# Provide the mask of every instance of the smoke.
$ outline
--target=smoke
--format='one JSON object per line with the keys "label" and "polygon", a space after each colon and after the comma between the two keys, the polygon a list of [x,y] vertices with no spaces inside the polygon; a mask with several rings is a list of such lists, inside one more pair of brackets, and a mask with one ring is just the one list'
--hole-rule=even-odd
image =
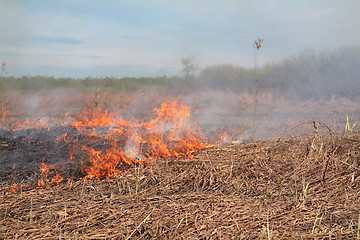
{"label": "smoke", "polygon": [[[12,117],[20,117],[24,119],[30,116],[46,120],[51,126],[74,119],[86,106],[94,100],[94,90],[101,89],[100,94],[108,110],[113,113],[119,113],[125,120],[138,119],[142,121],[148,121],[156,117],[153,109],[158,107],[164,102],[171,100],[179,100],[190,106],[192,119],[200,124],[209,136],[216,136],[220,133],[226,131],[233,140],[245,141],[251,137],[253,116],[255,100],[255,74],[253,68],[246,68],[229,64],[223,64],[206,67],[190,78],[186,77],[172,77],[120,79],[109,78],[105,80],[88,78],[84,79],[58,79],[42,77],[30,78],[26,77],[20,78],[7,77],[2,79],[2,86],[4,90],[9,89],[7,93],[2,96],[13,111]],[[280,61],[266,64],[259,67],[259,97],[257,123],[257,134],[260,139],[268,139],[285,129],[302,121],[316,120],[323,121],[341,130],[348,114],[355,122],[359,116],[360,68],[360,48],[355,46],[347,46],[340,48],[324,51],[308,50]]]}
{"label": "smoke", "polygon": [[[284,96],[288,98],[305,99],[311,99],[320,100],[318,99],[328,100],[334,97],[340,98],[344,97],[353,99],[358,97],[360,73],[359,67],[360,61],[360,47],[341,47],[343,48],[318,52],[314,50],[309,50],[297,55],[284,60],[276,65],[264,67],[263,75],[264,87],[269,87],[276,88],[283,92]],[[267,86],[265,85],[271,83]]]}
{"label": "smoke", "polygon": [[[268,139],[274,137],[280,132],[303,121],[315,120],[324,122],[335,129],[342,129],[345,124],[346,114],[352,115],[355,122],[359,117],[360,68],[360,48],[356,46],[346,46],[339,48],[319,51],[313,50],[307,50],[278,62],[268,63],[258,68],[259,74],[259,98],[257,124],[257,134],[260,139]],[[193,80],[189,85],[186,93],[181,95],[183,101],[199,110],[195,115],[197,119],[209,129],[226,129],[233,133],[235,129],[243,129],[237,138],[244,140],[251,138],[252,126],[255,92],[255,75],[254,70],[228,64],[205,67]],[[310,129],[304,128],[305,133]],[[300,133],[294,131],[290,134]]]}

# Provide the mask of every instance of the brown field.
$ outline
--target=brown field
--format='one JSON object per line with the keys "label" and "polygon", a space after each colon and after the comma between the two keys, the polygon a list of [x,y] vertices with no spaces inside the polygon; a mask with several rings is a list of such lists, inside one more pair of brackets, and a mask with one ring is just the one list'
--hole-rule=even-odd
{"label": "brown field", "polygon": [[[253,119],[254,99],[251,94],[208,91],[171,96],[167,93],[151,92],[87,92],[55,91],[26,94],[14,92],[2,94],[0,104],[2,111],[0,133],[0,239],[360,239],[360,154],[360,135],[354,123],[359,121],[359,103],[346,99],[292,101],[264,92],[260,94],[257,115],[256,144],[253,140]],[[85,144],[103,152],[111,148],[111,142],[123,143],[125,134],[120,136],[98,129],[90,134],[70,126],[84,112],[95,115],[120,112],[125,120],[138,119],[149,122],[155,118],[153,108],[159,108],[160,104],[174,99],[184,102],[192,111],[191,120],[198,123],[207,139],[216,139],[219,135],[226,136],[224,141],[191,152],[193,157],[159,157],[141,163],[136,157],[131,162],[121,165],[120,174],[83,180],[90,162],[88,153],[75,148],[75,144]],[[50,166],[49,177],[59,171],[65,179],[54,185],[38,171],[41,162]],[[24,184],[32,180],[31,187],[14,188],[15,184]],[[350,131],[344,131],[347,121],[345,115],[349,116]],[[146,153],[151,150],[143,140],[142,149]],[[45,183],[39,187],[35,187],[38,179],[44,179]],[[75,159],[71,161],[70,153],[74,153]],[[63,140],[65,132],[69,138]],[[152,136],[144,135],[145,140]]]}

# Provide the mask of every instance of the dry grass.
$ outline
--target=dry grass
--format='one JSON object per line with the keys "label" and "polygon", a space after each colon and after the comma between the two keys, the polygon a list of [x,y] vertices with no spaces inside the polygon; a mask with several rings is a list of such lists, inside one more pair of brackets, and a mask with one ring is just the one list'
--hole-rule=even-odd
{"label": "dry grass", "polygon": [[112,179],[100,181],[73,182],[36,189],[11,195],[2,195],[0,199],[0,237],[6,239],[183,239],[330,239],[349,239],[358,237],[359,214],[360,160],[359,152],[360,144],[360,135],[356,133],[330,135],[317,133],[306,137],[292,138],[272,143],[235,145],[204,150],[198,153],[194,159],[160,159],[150,166],[137,172],[132,169]]}

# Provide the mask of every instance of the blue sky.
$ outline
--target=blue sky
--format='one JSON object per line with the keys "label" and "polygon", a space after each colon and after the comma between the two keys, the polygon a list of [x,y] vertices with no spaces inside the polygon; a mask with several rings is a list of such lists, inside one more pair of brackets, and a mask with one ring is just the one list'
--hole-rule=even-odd
{"label": "blue sky", "polygon": [[304,0],[300,1],[278,0],[147,0],[50,0],[1,0],[0,19],[0,61],[6,61],[8,75],[20,76],[25,75],[45,75],[59,77],[83,77],[92,76],[96,77],[155,76],[181,74],[181,56],[195,56],[195,63],[201,68],[210,65],[227,63],[247,67],[253,66],[253,41],[259,37],[264,38],[263,47],[259,54],[259,64],[282,59],[308,49],[330,49],[346,45],[360,45],[360,33],[358,25],[360,21],[360,0]]}

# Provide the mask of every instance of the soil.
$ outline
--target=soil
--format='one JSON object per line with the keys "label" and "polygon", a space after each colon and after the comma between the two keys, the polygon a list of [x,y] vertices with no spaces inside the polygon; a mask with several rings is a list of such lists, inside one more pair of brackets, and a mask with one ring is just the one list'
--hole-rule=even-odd
{"label": "soil", "polygon": [[[56,139],[67,130],[72,140],[81,141],[81,137],[71,129],[54,128],[49,131],[40,130],[29,132],[7,132],[2,129],[0,141],[0,176],[3,187],[14,182],[19,183],[37,179],[36,171],[43,160],[47,164],[65,164],[64,175],[72,177],[56,185],[48,185],[20,190],[13,194],[3,189],[0,198],[0,239],[301,239],[352,239],[359,238],[360,220],[359,210],[360,204],[360,134],[356,132],[342,132],[316,131],[271,142],[242,143],[204,149],[196,152],[193,159],[158,159],[148,166],[143,167],[129,168],[122,173],[109,179],[97,180],[93,179],[81,180],[81,173],[76,172],[76,165],[64,162],[68,157],[69,142],[63,142]],[[104,143],[104,139],[97,139]]]}

